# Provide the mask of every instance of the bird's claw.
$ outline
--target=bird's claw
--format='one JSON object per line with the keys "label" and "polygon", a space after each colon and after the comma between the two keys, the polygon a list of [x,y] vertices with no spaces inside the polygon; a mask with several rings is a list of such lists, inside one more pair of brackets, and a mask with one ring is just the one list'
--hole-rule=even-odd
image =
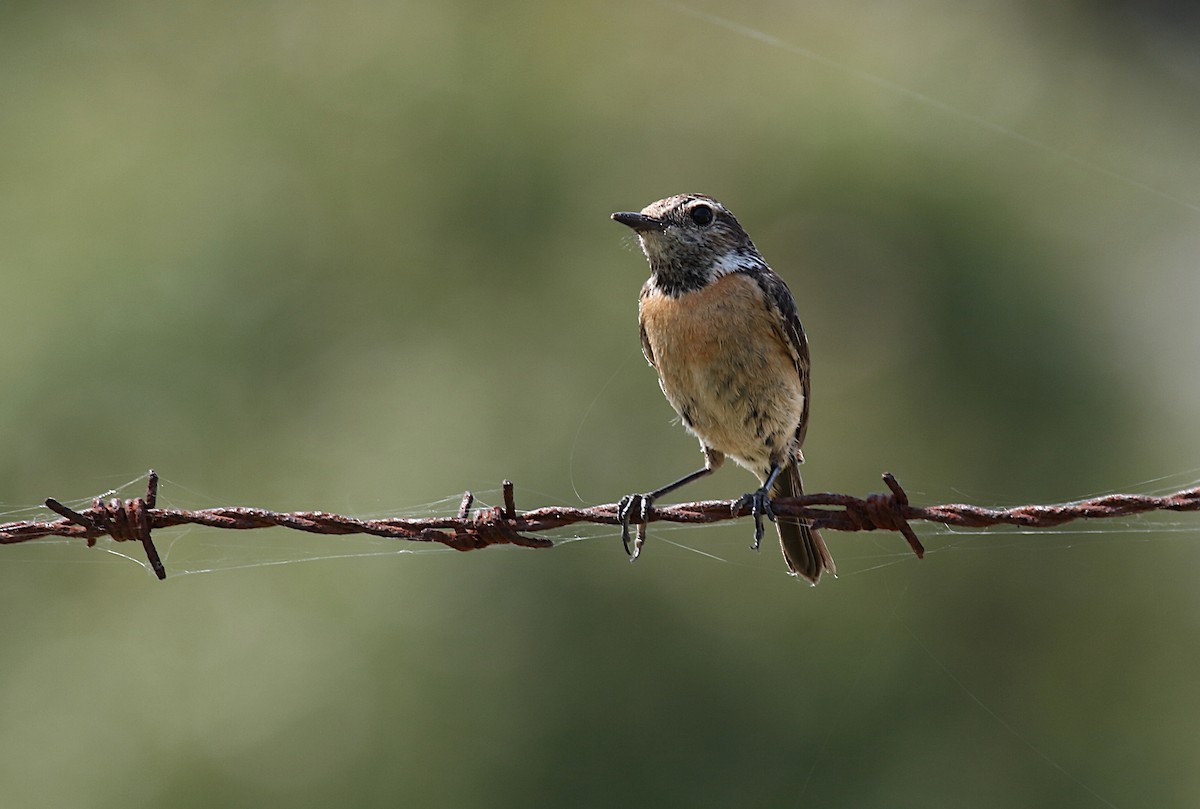
{"label": "bird's claw", "polygon": [[749,504],[755,523],[754,541],[750,549],[759,550],[764,531],[763,517],[764,515],[773,523],[776,519],[771,503],[769,492],[765,487],[744,495],[735,502],[732,510],[735,515]]}
{"label": "bird's claw", "polygon": [[[646,527],[652,507],[653,499],[647,494],[630,494],[621,498],[618,504],[617,514],[622,528],[622,543],[632,562],[638,558],[646,536]],[[630,545],[630,522],[637,522],[636,539]],[[636,511],[637,517],[633,518]]]}

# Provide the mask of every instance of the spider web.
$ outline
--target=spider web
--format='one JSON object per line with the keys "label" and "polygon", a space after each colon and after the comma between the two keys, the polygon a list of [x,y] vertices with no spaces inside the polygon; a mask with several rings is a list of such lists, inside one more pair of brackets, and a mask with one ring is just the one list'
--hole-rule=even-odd
{"label": "spider web", "polygon": [[[460,553],[441,545],[356,534],[348,535],[320,535],[280,528],[228,531],[196,525],[157,530],[153,538],[170,577],[304,563],[350,561],[365,562],[389,557]],[[1200,523],[1193,514],[1153,511],[1143,515],[1071,523],[1043,530],[1004,525],[975,529],[916,522],[917,533],[925,540],[927,557],[964,552],[993,552],[1016,547],[1031,551],[1084,549],[1100,544],[1169,540],[1172,536],[1200,536]],[[778,574],[779,564],[773,553],[745,554],[747,520],[728,523],[694,525],[662,522],[652,524],[648,544],[650,552],[693,561],[732,564]],[[48,537],[3,548],[5,563],[136,565],[153,574],[139,546],[102,536],[91,549],[80,539]],[[900,536],[885,532],[843,534],[827,530],[836,551],[840,577],[863,575],[918,562]],[[583,523],[539,534],[555,541],[559,549],[578,543],[610,544],[614,559],[622,559],[618,527]],[[463,496],[458,494],[395,509],[355,514],[360,519],[419,518],[457,515]],[[1125,494],[1163,495],[1200,485],[1199,468],[1140,481],[1119,490]],[[159,505],[165,508],[198,509],[223,505],[171,480],[160,478]],[[58,517],[41,506],[2,506],[0,521],[49,520]],[[102,492],[101,498],[133,498],[145,494],[145,474]],[[501,504],[501,489],[476,491],[472,509]],[[64,502],[75,510],[89,508],[91,496]],[[1118,492],[1112,489],[1081,494],[1079,500]],[[542,505],[567,502],[538,492]],[[913,490],[913,502],[925,502],[919,491]],[[512,552],[519,549],[499,547],[486,552]]]}

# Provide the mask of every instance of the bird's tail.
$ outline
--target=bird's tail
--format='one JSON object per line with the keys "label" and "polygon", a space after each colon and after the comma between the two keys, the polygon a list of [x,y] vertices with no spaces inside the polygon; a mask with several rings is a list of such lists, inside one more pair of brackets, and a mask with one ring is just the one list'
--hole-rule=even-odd
{"label": "bird's tail", "polygon": [[[831,555],[818,531],[805,522],[794,518],[781,517],[776,518],[776,528],[780,538],[782,552],[791,574],[803,577],[814,585],[818,583],[823,571],[827,570],[832,574],[836,574],[836,567]],[[793,461],[784,467],[777,477],[770,494],[774,497],[795,497],[803,494],[802,482],[797,461]]]}

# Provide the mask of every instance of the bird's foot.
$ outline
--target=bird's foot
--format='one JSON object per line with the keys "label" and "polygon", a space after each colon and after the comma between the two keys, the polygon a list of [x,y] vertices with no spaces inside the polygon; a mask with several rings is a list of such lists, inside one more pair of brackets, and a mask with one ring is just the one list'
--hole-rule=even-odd
{"label": "bird's foot", "polygon": [[734,503],[732,510],[735,515],[748,505],[755,520],[755,528],[754,541],[751,547],[754,551],[759,549],[764,532],[763,515],[773,522],[777,519],[772,508],[768,489],[764,486],[756,491],[745,494]]}
{"label": "bird's foot", "polygon": [[[632,562],[637,559],[645,540],[647,522],[653,506],[653,498],[648,494],[626,494],[618,503],[617,513],[622,529],[622,541],[624,547]],[[630,545],[630,522],[637,522],[636,539]]]}

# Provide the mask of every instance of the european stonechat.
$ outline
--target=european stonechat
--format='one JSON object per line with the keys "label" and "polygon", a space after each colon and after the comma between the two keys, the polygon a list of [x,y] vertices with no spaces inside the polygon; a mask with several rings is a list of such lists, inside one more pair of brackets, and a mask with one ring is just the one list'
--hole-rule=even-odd
{"label": "european stonechat", "polygon": [[[762,486],[739,500],[737,508],[750,504],[756,523],[754,548],[758,548],[763,532],[762,515],[774,520],[789,572],[816,584],[824,570],[835,572],[834,562],[818,531],[796,518],[774,517],[770,498],[803,494],[799,465],[809,416],[810,360],[806,336],[788,286],[769,266],[734,216],[718,201],[705,195],[687,194],[660,199],[638,212],[613,212],[612,219],[635,230],[652,272],[642,289],[639,304],[641,347],[648,362],[658,373],[661,389],[689,432],[699,439],[705,459],[704,467],[651,492],[627,495],[619,504],[623,540],[629,552],[629,526],[636,516],[640,534],[655,500],[716,470],[727,456],[756,475]],[[631,555],[636,557],[640,540]]]}

